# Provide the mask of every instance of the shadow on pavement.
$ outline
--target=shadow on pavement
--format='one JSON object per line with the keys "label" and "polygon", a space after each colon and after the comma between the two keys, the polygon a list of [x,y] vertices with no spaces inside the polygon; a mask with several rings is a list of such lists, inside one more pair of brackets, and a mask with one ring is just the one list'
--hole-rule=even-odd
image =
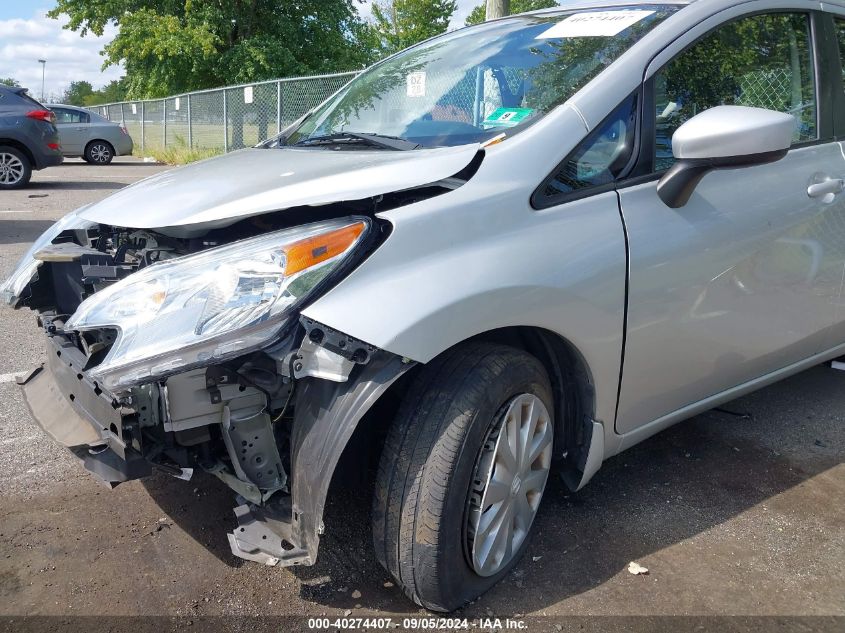
{"label": "shadow on pavement", "polygon": [[[603,584],[633,561],[705,532],[843,462],[845,454],[845,429],[837,410],[844,374],[820,366],[678,425],[607,461],[591,483],[584,490],[571,494],[556,477],[552,477],[525,556],[502,582],[457,615],[484,616],[488,608],[500,617],[539,611]],[[299,593],[302,600],[339,609],[363,607],[397,613],[418,613],[420,609],[410,602],[375,559],[370,536],[370,503],[373,484],[339,469],[330,491],[317,563],[311,567],[296,567],[289,570],[300,580]],[[176,523],[230,568],[245,564],[231,554],[223,534],[234,527],[234,494],[213,477],[198,472],[190,483],[159,475],[143,483],[151,496]],[[809,501],[805,512],[822,514],[825,508],[813,508]],[[749,420],[725,411],[751,413]]]}
{"label": "shadow on pavement", "polygon": [[233,508],[235,504],[234,493],[216,478],[196,469],[193,478],[188,482],[165,475],[159,475],[140,481],[155,503],[185,532],[227,566],[234,568],[242,566],[245,562],[232,554],[225,534],[235,528],[236,524]]}
{"label": "shadow on pavement", "polygon": [[28,193],[36,193],[44,191],[89,190],[113,190],[122,189],[131,183],[129,182],[107,181],[96,181],[80,180],[68,181],[39,180],[37,181],[32,181],[24,191]]}
{"label": "shadow on pavement", "polygon": [[21,220],[17,214],[9,214],[5,215],[0,212],[0,244],[14,244],[23,243],[28,245],[41,235],[45,230],[51,226],[55,222],[48,220]]}

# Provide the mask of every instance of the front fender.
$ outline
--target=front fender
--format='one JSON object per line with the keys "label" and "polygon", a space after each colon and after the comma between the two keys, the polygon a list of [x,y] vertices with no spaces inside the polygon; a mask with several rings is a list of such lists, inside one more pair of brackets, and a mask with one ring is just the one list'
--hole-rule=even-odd
{"label": "front fender", "polygon": [[298,387],[295,406],[295,418],[291,443],[292,502],[291,524],[298,546],[307,552],[307,559],[300,562],[311,565],[315,560],[323,525],[322,518],[329,485],[338,460],[361,419],[377,400],[394,382],[414,365],[390,353],[380,351],[373,355],[369,363],[352,374],[345,383],[306,377]]}

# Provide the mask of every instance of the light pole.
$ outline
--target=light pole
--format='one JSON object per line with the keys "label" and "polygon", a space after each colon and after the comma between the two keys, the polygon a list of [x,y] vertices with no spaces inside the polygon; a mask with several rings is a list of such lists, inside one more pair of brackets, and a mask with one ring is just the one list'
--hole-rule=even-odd
{"label": "light pole", "polygon": [[46,59],[39,59],[38,61],[42,66],[42,82],[41,99],[42,103],[45,99],[45,77]]}
{"label": "light pole", "polygon": [[510,12],[510,0],[486,0],[486,12],[485,19],[490,20],[507,16]]}

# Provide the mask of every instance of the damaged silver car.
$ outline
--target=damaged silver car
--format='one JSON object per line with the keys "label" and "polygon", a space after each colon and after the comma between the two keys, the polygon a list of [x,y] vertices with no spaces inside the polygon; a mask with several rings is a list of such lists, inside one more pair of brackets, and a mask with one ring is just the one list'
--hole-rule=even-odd
{"label": "damaged silver car", "polygon": [[1,290],[8,305],[36,309],[47,347],[47,362],[20,381],[36,422],[110,486],[162,471],[187,480],[197,468],[217,476],[235,492],[238,527],[228,536],[233,554],[268,565],[310,565],[316,559],[329,483],[354,434],[363,434],[381,452],[371,513],[375,554],[412,600],[432,610],[452,610],[474,599],[506,574],[523,552],[552,470],[577,490],[599,470],[601,462],[683,418],[845,352],[843,201],[845,98],[840,50],[845,50],[845,4],[796,0],[586,3],[498,20],[432,39],[378,63],[278,136],[252,148],[156,175],[64,217],[36,241]]}

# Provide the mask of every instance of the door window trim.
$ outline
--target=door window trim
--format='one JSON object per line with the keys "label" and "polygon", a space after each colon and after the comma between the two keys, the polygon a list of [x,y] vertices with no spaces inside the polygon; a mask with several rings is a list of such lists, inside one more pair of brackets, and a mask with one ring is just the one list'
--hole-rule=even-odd
{"label": "door window trim", "polygon": [[[611,109],[607,116],[591,130],[585,134],[576,146],[564,159],[560,161],[532,192],[530,199],[531,207],[535,210],[540,210],[561,205],[576,200],[606,192],[615,190],[619,182],[628,176],[635,167],[640,153],[641,131],[643,119],[643,90],[641,86]],[[583,148],[584,144],[596,130],[601,129],[622,105],[631,100],[635,99],[634,132],[625,167],[621,170],[620,175],[610,182],[587,186],[581,189],[550,196],[545,193],[546,186],[556,178],[566,163],[570,161],[573,156]]]}
{"label": "door window trim", "polygon": [[827,53],[821,48],[823,37],[818,37],[824,19],[823,12],[804,8],[779,8],[777,9],[763,9],[735,16],[714,26],[674,55],[656,70],[644,81],[642,93],[641,125],[642,133],[637,160],[628,178],[621,178],[616,182],[617,188],[628,187],[659,179],[667,170],[654,171],[656,122],[654,114],[655,108],[655,93],[654,84],[656,76],[675,59],[711,35],[728,24],[759,15],[784,14],[806,14],[809,18],[809,29],[811,60],[813,67],[814,90],[816,103],[816,122],[817,138],[792,144],[789,151],[801,148],[830,142],[834,140],[832,116],[827,116],[827,110],[834,108],[834,103],[830,98],[822,99],[822,86],[830,89],[830,81],[823,82],[830,71],[830,64],[824,64],[828,69],[823,75],[820,59],[830,59],[830,39],[825,37]]}
{"label": "door window trim", "polygon": [[831,102],[834,136],[837,141],[845,140],[845,83],[843,69],[845,65],[845,56],[840,49],[839,36],[836,24],[837,19],[845,22],[845,14],[829,12],[824,12],[819,19],[825,44],[826,59],[828,63],[824,66],[833,92]]}

